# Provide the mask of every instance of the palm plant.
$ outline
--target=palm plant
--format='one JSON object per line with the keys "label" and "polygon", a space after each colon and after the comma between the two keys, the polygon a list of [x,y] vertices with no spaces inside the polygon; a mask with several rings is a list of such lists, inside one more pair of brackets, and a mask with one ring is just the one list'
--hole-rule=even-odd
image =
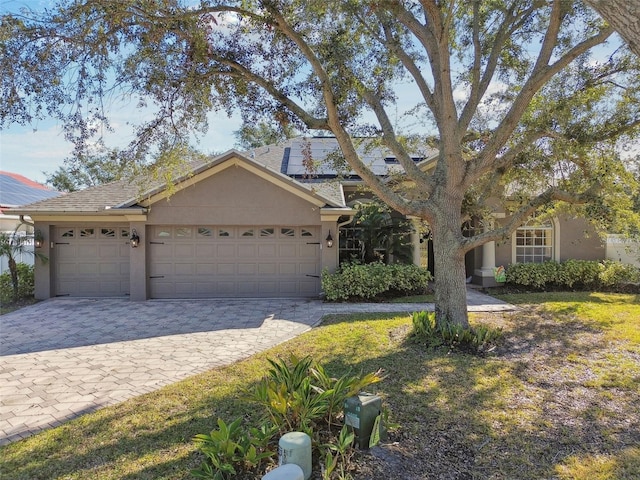
{"label": "palm plant", "polygon": [[[394,216],[388,206],[378,202],[371,202],[358,205],[356,214],[353,221],[354,231],[354,236],[362,246],[361,259],[362,263],[370,263],[382,260],[388,264],[390,256],[402,263],[410,263],[412,258],[412,246],[410,240],[411,225],[405,219]],[[384,256],[379,252],[385,251]]]}
{"label": "palm plant", "polygon": [[0,232],[0,257],[7,257],[13,293],[13,301],[19,300],[19,279],[16,258],[25,254],[29,255],[33,255],[43,260],[47,260],[45,256],[39,253],[35,253],[33,249],[27,247],[31,246],[26,241],[28,237],[25,235],[19,235],[18,231],[22,225],[19,225],[12,233]]}

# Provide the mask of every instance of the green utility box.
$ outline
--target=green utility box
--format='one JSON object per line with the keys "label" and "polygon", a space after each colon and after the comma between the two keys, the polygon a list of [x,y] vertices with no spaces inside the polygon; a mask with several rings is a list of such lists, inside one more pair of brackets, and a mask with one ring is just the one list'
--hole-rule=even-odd
{"label": "green utility box", "polygon": [[[370,444],[370,440],[376,420],[376,418],[380,416],[382,411],[381,398],[375,395],[366,393],[361,393],[356,396],[353,396],[346,399],[344,405],[344,418],[345,424],[353,428],[355,435],[355,443],[362,449],[368,449]],[[379,423],[379,428],[383,427]]]}

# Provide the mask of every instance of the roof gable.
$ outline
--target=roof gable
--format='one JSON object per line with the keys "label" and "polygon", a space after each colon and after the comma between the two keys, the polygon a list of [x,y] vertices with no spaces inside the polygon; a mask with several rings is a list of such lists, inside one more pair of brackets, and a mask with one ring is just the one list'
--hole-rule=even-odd
{"label": "roof gable", "polygon": [[187,173],[176,179],[172,188],[167,188],[166,183],[157,181],[143,183],[144,179],[122,180],[67,194],[60,197],[33,203],[14,211],[21,214],[116,214],[134,210],[139,211],[185,188],[228,168],[236,167],[243,168],[292,193],[320,207],[327,206],[337,208],[344,207],[344,199],[340,188],[338,192],[333,188],[321,187],[311,184],[304,184],[250,158],[235,150],[231,150],[206,162],[198,162],[189,166]]}
{"label": "roof gable", "polygon": [[243,168],[275,185],[303,198],[319,206],[343,207],[344,203],[334,195],[325,195],[326,190],[315,188],[311,185],[301,183],[281,173],[274,170],[270,167],[245,156],[237,150],[231,150],[194,169],[186,175],[176,181],[173,189],[167,189],[164,185],[151,189],[144,194],[140,202],[137,197],[130,199],[115,207],[128,207],[137,203],[145,207],[149,206],[183,189],[195,184],[224,170],[235,167]]}

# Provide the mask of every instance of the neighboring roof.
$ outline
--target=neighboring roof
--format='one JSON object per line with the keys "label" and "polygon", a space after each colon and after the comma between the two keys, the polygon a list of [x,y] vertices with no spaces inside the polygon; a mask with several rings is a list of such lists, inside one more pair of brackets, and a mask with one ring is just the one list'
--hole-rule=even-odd
{"label": "neighboring roof", "polygon": [[0,207],[15,207],[29,204],[40,200],[52,198],[62,195],[62,193],[35,182],[21,175],[4,171],[0,171]]}

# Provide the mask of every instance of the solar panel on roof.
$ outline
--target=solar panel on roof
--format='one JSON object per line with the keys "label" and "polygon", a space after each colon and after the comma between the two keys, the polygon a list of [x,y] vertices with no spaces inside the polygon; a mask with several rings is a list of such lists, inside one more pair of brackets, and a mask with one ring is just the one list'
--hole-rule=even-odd
{"label": "solar panel on roof", "polygon": [[60,192],[44,188],[37,188],[27,185],[16,179],[8,175],[0,174],[0,204],[7,206],[23,206],[37,201],[55,197],[60,195]]}
{"label": "solar panel on roof", "polygon": [[[290,175],[304,175],[310,173],[306,165],[307,158],[310,152],[312,161],[318,162],[316,170],[312,173],[320,175],[337,175],[336,169],[330,164],[324,161],[328,155],[335,153],[339,153],[339,148],[336,140],[332,138],[312,138],[314,139],[298,140],[292,142],[290,155],[286,173]],[[358,147],[358,152],[363,162],[377,175],[385,175],[389,173],[389,168],[384,159],[389,155],[380,148],[365,148],[365,144]],[[350,171],[349,174],[354,175],[355,171]]]}

